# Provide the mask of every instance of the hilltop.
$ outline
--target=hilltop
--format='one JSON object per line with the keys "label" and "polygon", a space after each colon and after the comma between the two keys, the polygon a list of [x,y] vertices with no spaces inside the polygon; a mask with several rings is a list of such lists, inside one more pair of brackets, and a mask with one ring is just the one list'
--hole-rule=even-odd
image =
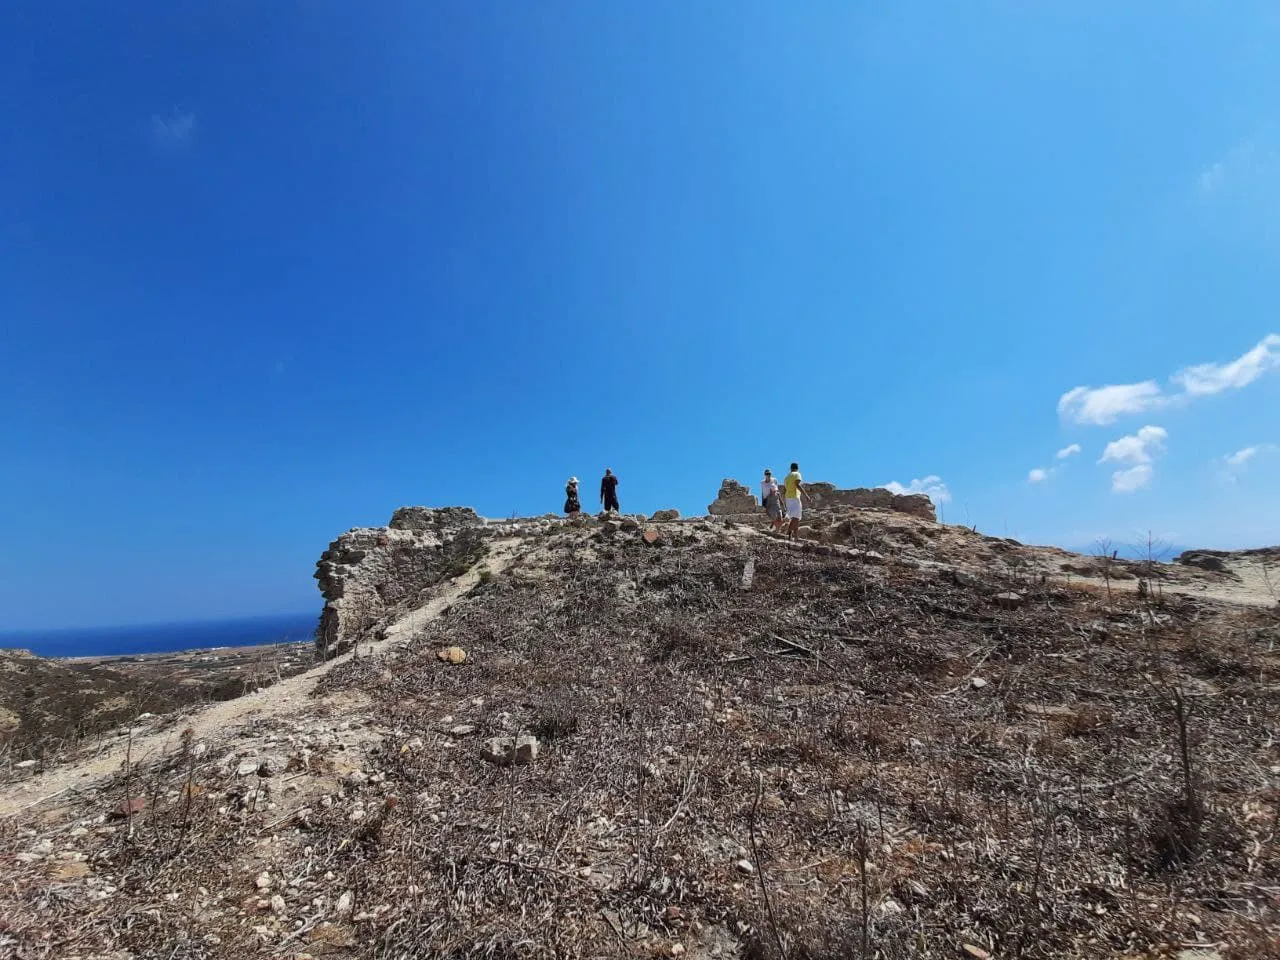
{"label": "hilltop", "polygon": [[1278,952],[1280,869],[1274,851],[1279,765],[1270,725],[1280,701],[1274,645],[1280,638],[1270,553],[1185,555],[1183,564],[1134,563],[1031,546],[937,523],[917,498],[854,502],[839,491],[809,517],[799,545],[769,537],[729,482],[706,518],[483,520],[467,509],[402,508],[387,527],[351,530],[330,544],[316,571],[326,603],[314,668],[271,687],[152,726],[140,725],[36,775],[18,770],[0,791],[0,949],[24,957],[847,957],[1146,956],[1255,957]]}

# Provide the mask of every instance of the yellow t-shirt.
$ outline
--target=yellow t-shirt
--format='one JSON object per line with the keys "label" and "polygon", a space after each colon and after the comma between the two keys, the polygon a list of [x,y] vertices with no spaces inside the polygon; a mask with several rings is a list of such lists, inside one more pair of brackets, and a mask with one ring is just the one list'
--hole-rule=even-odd
{"label": "yellow t-shirt", "polygon": [[786,499],[799,499],[799,487],[802,482],[802,477],[798,471],[792,471],[784,477],[785,495]]}

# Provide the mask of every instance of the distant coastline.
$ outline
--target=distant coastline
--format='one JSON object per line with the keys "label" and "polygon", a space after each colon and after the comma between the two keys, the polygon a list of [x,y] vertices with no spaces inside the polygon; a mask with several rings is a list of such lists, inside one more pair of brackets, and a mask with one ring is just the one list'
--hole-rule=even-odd
{"label": "distant coastline", "polygon": [[302,613],[249,618],[92,628],[8,631],[0,632],[0,647],[25,649],[43,657],[93,657],[172,652],[220,647],[238,647],[290,642],[310,642],[318,619],[318,613]]}

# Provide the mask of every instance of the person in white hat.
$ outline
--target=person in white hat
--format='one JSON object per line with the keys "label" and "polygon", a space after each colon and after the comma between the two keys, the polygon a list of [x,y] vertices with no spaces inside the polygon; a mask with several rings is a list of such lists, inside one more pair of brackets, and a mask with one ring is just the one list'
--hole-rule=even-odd
{"label": "person in white hat", "polygon": [[770,469],[765,469],[761,489],[761,502],[765,509],[773,531],[780,533],[784,525],[782,514],[781,492],[778,483],[772,474]]}
{"label": "person in white hat", "polygon": [[578,515],[581,510],[578,489],[578,478],[570,476],[566,486],[566,500],[564,510],[567,515],[571,517]]}

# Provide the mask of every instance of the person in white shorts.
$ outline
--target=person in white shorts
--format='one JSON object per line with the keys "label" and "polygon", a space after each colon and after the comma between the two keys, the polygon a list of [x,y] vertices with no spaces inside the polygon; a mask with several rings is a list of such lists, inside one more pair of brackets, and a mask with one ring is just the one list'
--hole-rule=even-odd
{"label": "person in white shorts", "polygon": [[788,533],[788,539],[796,539],[798,535],[799,523],[802,517],[802,500],[803,492],[802,479],[797,463],[793,462],[789,473],[784,478],[783,484],[785,493],[786,512],[789,520]]}

